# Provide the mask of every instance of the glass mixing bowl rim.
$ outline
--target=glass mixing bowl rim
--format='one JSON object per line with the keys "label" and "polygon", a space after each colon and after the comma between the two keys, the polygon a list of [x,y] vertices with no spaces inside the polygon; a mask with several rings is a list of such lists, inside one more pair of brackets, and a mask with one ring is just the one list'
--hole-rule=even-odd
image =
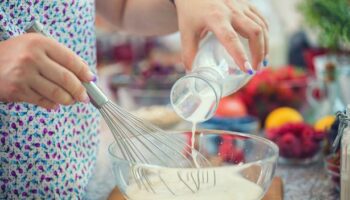
{"label": "glass mixing bowl rim", "polygon": [[[204,129],[199,129],[195,132],[205,133],[204,134],[216,133],[217,135],[226,134],[244,137],[257,140],[258,141],[265,144],[266,145],[272,149],[273,153],[272,152],[273,155],[265,158],[241,164],[240,166],[248,165],[249,166],[255,163],[276,162],[279,156],[279,149],[277,145],[273,142],[272,141],[262,137],[255,135],[244,133],[237,132],[233,131],[220,130],[210,129],[212,130]],[[116,145],[116,141],[114,141],[109,145],[108,150],[110,156],[111,156],[118,161],[125,162],[129,163],[131,165],[140,164],[138,163],[132,162],[118,156],[113,153],[112,148]],[[173,134],[190,132],[192,131],[187,130],[185,131],[177,130],[170,134]],[[215,166],[212,168],[219,168],[223,166],[221,166],[215,167]],[[144,165],[150,165],[148,164],[141,164]],[[165,132],[169,132],[171,131],[167,131]],[[159,166],[154,166],[157,167]]]}

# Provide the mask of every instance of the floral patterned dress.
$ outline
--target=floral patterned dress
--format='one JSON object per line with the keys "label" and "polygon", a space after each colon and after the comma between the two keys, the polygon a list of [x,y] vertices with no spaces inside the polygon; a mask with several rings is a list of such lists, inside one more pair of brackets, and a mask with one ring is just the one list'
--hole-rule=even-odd
{"label": "floral patterned dress", "polygon": [[[23,103],[6,103],[0,102],[0,199],[81,199],[94,167],[98,143],[99,114],[91,104],[82,104],[78,103],[72,106],[62,106],[56,111],[43,109],[34,105]],[[64,44],[84,59],[94,70],[95,62],[94,10],[94,0],[0,0],[0,40],[4,40],[24,33],[25,27],[34,20],[40,21],[57,41]]]}

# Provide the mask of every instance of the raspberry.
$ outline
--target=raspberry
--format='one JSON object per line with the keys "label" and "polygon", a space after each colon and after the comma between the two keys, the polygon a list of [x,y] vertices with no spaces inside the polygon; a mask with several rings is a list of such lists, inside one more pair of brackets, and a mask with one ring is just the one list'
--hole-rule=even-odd
{"label": "raspberry", "polygon": [[325,140],[326,133],[317,131],[317,132],[314,133],[313,137],[316,142],[319,142],[323,140],[324,138]]}
{"label": "raspberry", "polygon": [[302,152],[301,149],[300,141],[290,132],[288,132],[279,139],[278,139],[277,143],[280,148],[281,155],[288,158],[297,157],[299,157]]}
{"label": "raspberry", "polygon": [[296,135],[300,135],[303,129],[305,128],[305,124],[303,123],[295,123],[293,128],[293,132],[294,131]]}
{"label": "raspberry", "polygon": [[279,129],[270,129],[266,131],[266,137],[271,140],[274,141],[281,135],[278,134],[280,134],[278,130]]}
{"label": "raspberry", "polygon": [[302,143],[303,147],[302,145],[303,153],[303,157],[309,157],[314,156],[317,152],[319,148],[319,147],[318,143],[315,142],[311,140],[304,140]]}
{"label": "raspberry", "polygon": [[314,135],[314,131],[311,129],[306,128],[306,129],[303,130],[301,136],[302,136],[302,140],[309,140],[313,139]]}
{"label": "raspberry", "polygon": [[219,154],[221,158],[225,161],[230,161],[231,159],[231,157],[233,149],[233,144],[231,143],[222,143],[219,147]]}
{"label": "raspberry", "polygon": [[280,127],[279,131],[281,132],[281,136],[282,135],[287,132],[291,131],[293,128],[293,124],[289,123],[287,124],[286,124]]}
{"label": "raspberry", "polygon": [[229,143],[228,141],[222,143],[219,148],[219,154],[222,159],[227,162],[237,164],[244,161],[244,152],[243,150],[238,148],[233,144],[231,138]]}
{"label": "raspberry", "polygon": [[236,164],[243,162],[244,162],[244,151],[241,149],[237,149],[234,153],[232,157],[231,161]]}

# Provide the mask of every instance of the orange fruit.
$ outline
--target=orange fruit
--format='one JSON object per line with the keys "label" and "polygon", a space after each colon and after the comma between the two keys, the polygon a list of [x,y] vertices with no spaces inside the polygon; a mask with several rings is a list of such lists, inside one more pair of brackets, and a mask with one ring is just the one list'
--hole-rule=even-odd
{"label": "orange fruit", "polygon": [[292,108],[288,107],[281,107],[272,111],[267,117],[265,123],[265,127],[266,129],[275,128],[279,127],[287,123],[291,123],[302,122],[304,121],[303,116],[296,110]]}
{"label": "orange fruit", "polygon": [[333,115],[328,115],[318,120],[314,125],[314,129],[317,131],[325,131],[329,129],[330,129],[330,128],[335,121],[336,119],[337,118]]}

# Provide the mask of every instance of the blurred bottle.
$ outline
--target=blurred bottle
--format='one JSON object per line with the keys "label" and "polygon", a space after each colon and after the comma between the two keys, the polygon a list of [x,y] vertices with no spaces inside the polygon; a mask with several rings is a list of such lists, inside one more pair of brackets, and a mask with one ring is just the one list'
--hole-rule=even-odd
{"label": "blurred bottle", "polygon": [[[346,105],[344,101],[343,95],[341,92],[339,81],[339,67],[336,63],[331,61],[327,61],[324,66],[324,70],[320,74],[317,79],[310,80],[309,85],[307,89],[307,100],[310,105],[313,112],[311,121],[315,121],[325,116],[329,115],[333,115],[339,111],[344,110]],[[321,98],[317,98],[314,93],[318,90],[321,94]]]}

